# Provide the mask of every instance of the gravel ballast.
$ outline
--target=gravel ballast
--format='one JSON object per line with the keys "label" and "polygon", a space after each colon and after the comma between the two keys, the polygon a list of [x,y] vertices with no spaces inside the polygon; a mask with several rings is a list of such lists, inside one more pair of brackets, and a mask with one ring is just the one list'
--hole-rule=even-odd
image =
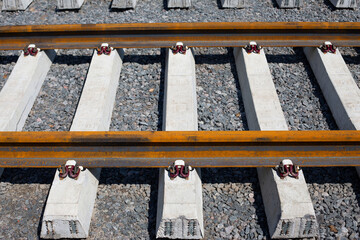
{"label": "gravel ballast", "polygon": [[51,66],[44,83],[29,115],[24,126],[24,131],[69,131],[75,112],[90,63],[93,50],[59,50]]}
{"label": "gravel ballast", "polygon": [[[217,0],[193,0],[194,6],[187,10],[165,10],[163,0],[139,0],[135,10],[113,11],[109,10],[110,0],[87,0],[79,11],[56,11],[56,1],[35,0],[25,12],[0,12],[0,25],[50,24],[98,23],[147,22],[182,22],[293,21],[360,21],[360,10],[335,10],[329,1],[308,0],[301,9],[278,9],[274,0],[250,1],[250,7],[243,9],[219,9]],[[91,224],[89,239],[155,239],[158,169],[103,169]],[[202,169],[205,234],[207,239],[268,239],[269,235],[256,170],[252,168]],[[162,127],[165,68],[165,49],[126,49],[110,127],[110,131],[160,131]],[[266,48],[265,52],[283,111],[290,130],[334,130],[338,129],[304,54],[301,48]],[[241,131],[248,130],[235,64],[231,48],[195,48],[199,130],[232,130]],[[93,50],[59,50],[26,122],[24,131],[69,131],[90,63]],[[321,239],[359,239],[360,225],[360,186],[358,177],[354,168],[305,168],[304,173],[320,227],[319,232]],[[6,169],[0,180],[0,239],[38,239],[41,216],[55,171],[47,169]],[[19,55],[19,51],[0,51],[0,90],[6,81]],[[360,69],[360,48],[339,48],[359,87]]]}
{"label": "gravel ballast", "polygon": [[332,115],[314,75],[304,53],[301,48],[267,48],[265,51],[277,92],[289,129],[290,130],[336,130],[337,127]]}
{"label": "gravel ballast", "polygon": [[357,84],[357,85],[360,89],[360,48],[340,48],[340,51],[349,69],[352,74],[353,78]]}
{"label": "gravel ballast", "polygon": [[10,74],[14,67],[19,55],[19,51],[0,51],[0,92],[2,88],[10,75]]}
{"label": "gravel ballast", "polygon": [[[304,1],[304,6],[299,9],[281,9],[277,8],[274,0],[248,1],[249,7],[242,9],[219,9],[218,0],[199,0],[193,1],[193,6],[187,10],[175,9],[170,10],[163,7],[166,0],[144,0],[138,1],[135,10],[119,11],[113,11],[109,9],[111,1],[107,0],[92,0],[85,1],[81,9],[77,11],[60,11],[56,10],[56,1],[42,0],[34,0],[27,10],[23,12],[1,12],[0,17],[0,25],[46,24],[105,23],[140,22],[205,22],[203,21],[224,22],[253,21],[334,21],[351,21],[358,22],[360,19],[359,8],[352,10],[335,10],[329,0],[312,0]],[[24,19],[28,20],[25,23]]]}

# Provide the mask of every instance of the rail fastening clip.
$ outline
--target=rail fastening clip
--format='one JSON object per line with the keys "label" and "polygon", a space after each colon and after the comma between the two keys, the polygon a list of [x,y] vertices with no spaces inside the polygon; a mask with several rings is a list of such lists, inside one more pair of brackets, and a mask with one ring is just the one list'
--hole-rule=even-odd
{"label": "rail fastening clip", "polygon": [[167,170],[169,171],[169,175],[171,180],[173,180],[178,176],[187,180],[188,180],[190,174],[190,170],[191,171],[195,170],[190,166],[186,164],[184,160],[176,160],[173,165],[169,166]]}
{"label": "rail fastening clip", "polygon": [[172,51],[174,55],[178,53],[183,54],[185,55],[187,50],[190,49],[181,42],[177,42],[176,45],[170,48]]}
{"label": "rail fastening clip", "polygon": [[26,48],[24,50],[24,55],[25,57],[30,55],[31,56],[36,56],[37,54],[40,50],[40,48],[36,48],[35,44],[31,44]]}
{"label": "rail fastening clip", "polygon": [[323,45],[319,47],[321,51],[325,54],[327,53],[331,53],[335,54],[336,52],[336,48],[337,50],[336,46],[334,46],[331,42],[327,41],[323,44]]}
{"label": "rail fastening clip", "polygon": [[58,168],[59,172],[59,176],[60,180],[62,180],[68,176],[73,179],[77,180],[79,176],[81,171],[84,170],[82,166],[78,166],[75,160],[69,160],[63,165],[62,165]]}
{"label": "rail fastening clip", "polygon": [[252,41],[248,44],[250,45],[245,46],[244,48],[248,54],[254,53],[259,54],[262,48],[262,47],[258,45],[255,41]]}
{"label": "rail fastening clip", "polygon": [[297,179],[298,179],[300,168],[299,166],[293,164],[293,162],[289,159],[285,159],[281,161],[280,165],[276,166],[275,168],[279,174],[281,179],[283,179],[288,176],[291,176]]}
{"label": "rail fastening clip", "polygon": [[114,49],[111,46],[110,48],[108,43],[104,43],[102,44],[101,44],[100,48],[97,48],[97,54],[100,55],[104,54],[105,55],[110,55],[112,50]]}

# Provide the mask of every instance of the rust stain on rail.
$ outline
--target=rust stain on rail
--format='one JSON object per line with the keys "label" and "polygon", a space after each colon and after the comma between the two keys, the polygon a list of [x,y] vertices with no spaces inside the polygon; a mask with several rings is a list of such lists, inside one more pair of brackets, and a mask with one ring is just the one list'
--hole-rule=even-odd
{"label": "rust stain on rail", "polygon": [[43,49],[68,48],[95,48],[105,42],[114,47],[136,48],[169,47],[180,41],[191,47],[220,47],[245,46],[251,41],[255,41],[264,46],[287,46],[291,47],[310,46],[319,46],[326,41],[330,41],[337,46],[360,46],[360,23],[356,22],[253,22],[237,22],[233,23],[215,22],[211,23],[139,23],[117,24],[86,24],[64,25],[39,25],[17,26],[0,26],[0,50],[11,50],[22,49],[33,43]]}
{"label": "rust stain on rail", "polygon": [[86,167],[165,167],[171,164],[175,159],[183,159],[194,167],[267,167],[277,165],[283,158],[289,158],[301,166],[360,166],[360,131],[228,131],[210,132],[199,132],[0,132],[0,167],[56,167],[62,164],[67,160],[74,159],[80,164]]}

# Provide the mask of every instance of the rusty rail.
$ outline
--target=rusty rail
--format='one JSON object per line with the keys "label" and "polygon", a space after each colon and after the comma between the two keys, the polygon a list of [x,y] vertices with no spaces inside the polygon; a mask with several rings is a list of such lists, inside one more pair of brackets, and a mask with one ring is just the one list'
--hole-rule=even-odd
{"label": "rusty rail", "polygon": [[57,167],[72,158],[85,167],[167,167],[177,159],[182,159],[194,167],[271,167],[276,165],[285,158],[291,158],[295,164],[302,166],[360,166],[360,131],[235,131],[217,132],[212,132],[0,132],[0,167]]}
{"label": "rusty rail", "polygon": [[31,43],[42,49],[89,48],[99,47],[101,43],[109,43],[112,47],[137,48],[164,47],[170,47],[179,41],[190,47],[218,47],[245,46],[252,40],[263,46],[295,47],[312,46],[320,46],[326,41],[330,41],[336,46],[347,46],[360,47],[360,22],[354,22],[260,22],[248,22],[226,23],[141,23],[119,24],[92,24],[62,25],[39,25],[17,26],[0,26],[0,50],[12,50],[23,49]]}

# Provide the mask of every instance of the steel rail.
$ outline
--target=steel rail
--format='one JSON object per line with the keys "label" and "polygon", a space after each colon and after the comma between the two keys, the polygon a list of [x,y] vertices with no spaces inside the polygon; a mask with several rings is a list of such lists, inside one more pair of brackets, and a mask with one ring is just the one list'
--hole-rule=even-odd
{"label": "steel rail", "polygon": [[81,166],[88,167],[166,167],[178,159],[182,159],[192,166],[197,167],[272,167],[280,163],[282,159],[290,158],[296,165],[313,167],[318,166],[360,166],[360,131],[229,131],[209,132],[202,132],[0,132],[0,167],[58,167],[70,159],[76,160]]}
{"label": "steel rail", "polygon": [[321,46],[325,41],[330,41],[336,46],[347,46],[360,47],[360,22],[354,22],[237,22],[233,23],[215,22],[211,23],[141,23],[119,24],[88,24],[66,25],[38,25],[16,26],[0,26],[0,50],[14,50],[26,48],[29,44],[33,44],[42,49],[71,49],[94,48],[99,47],[101,43],[109,43],[112,47],[125,48],[151,48],[170,47],[179,41],[190,47],[226,47],[245,46],[251,41],[255,41],[262,46],[285,47]]}

